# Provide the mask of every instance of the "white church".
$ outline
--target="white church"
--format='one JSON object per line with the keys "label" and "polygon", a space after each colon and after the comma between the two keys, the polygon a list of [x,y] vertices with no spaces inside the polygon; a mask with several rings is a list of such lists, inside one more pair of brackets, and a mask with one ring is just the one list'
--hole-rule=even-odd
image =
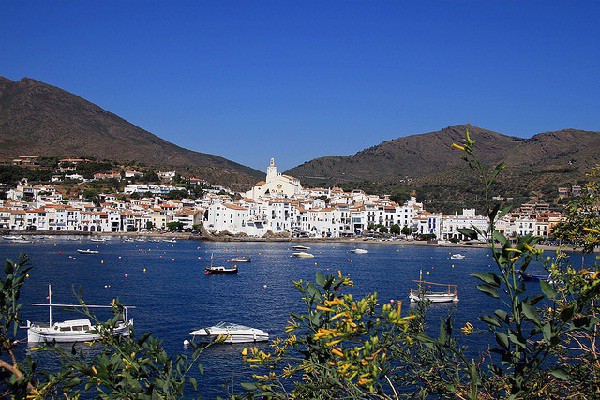
{"label": "white church", "polygon": [[258,182],[250,191],[246,192],[245,197],[255,201],[262,197],[285,197],[290,198],[290,197],[301,194],[302,187],[299,180],[293,177],[286,175],[277,172],[277,168],[275,165],[274,158],[271,157],[270,164],[267,168],[265,181]]}

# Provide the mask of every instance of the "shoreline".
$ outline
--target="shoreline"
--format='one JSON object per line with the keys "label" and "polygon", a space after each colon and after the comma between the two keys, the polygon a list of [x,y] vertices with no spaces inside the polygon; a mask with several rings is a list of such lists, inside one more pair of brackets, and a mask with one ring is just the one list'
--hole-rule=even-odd
{"label": "shoreline", "polygon": [[[202,242],[210,242],[225,243],[229,242],[238,243],[332,243],[376,245],[400,245],[433,246],[448,248],[488,248],[488,245],[483,243],[475,243],[471,244],[463,243],[431,243],[426,241],[404,240],[399,239],[390,241],[370,240],[365,240],[362,238],[280,238],[274,237],[270,238],[254,237],[224,237],[196,235],[186,232],[102,232],[56,231],[28,231],[4,230],[1,235],[47,236],[78,236],[95,237],[99,236],[122,237],[126,238],[139,237],[157,238],[158,237],[181,240],[192,240]],[[556,251],[560,249],[565,251],[581,253],[570,246],[538,245],[537,247],[546,251]],[[600,253],[600,248],[594,250],[594,254]]]}

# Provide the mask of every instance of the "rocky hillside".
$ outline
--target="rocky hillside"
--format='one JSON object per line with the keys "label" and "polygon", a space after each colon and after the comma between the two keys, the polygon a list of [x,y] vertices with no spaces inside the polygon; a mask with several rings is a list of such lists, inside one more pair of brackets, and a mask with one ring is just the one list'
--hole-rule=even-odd
{"label": "rocky hillside", "polygon": [[372,192],[397,194],[399,198],[414,194],[432,204],[431,210],[454,211],[465,205],[474,204],[480,205],[481,195],[475,175],[460,158],[461,153],[451,147],[452,142],[460,143],[468,126],[475,143],[476,152],[484,163],[492,166],[504,160],[507,168],[503,175],[502,186],[497,188],[496,194],[513,198],[516,204],[536,196],[541,200],[550,201],[555,200],[557,187],[585,182],[585,174],[595,165],[600,163],[600,132],[595,132],[572,129],[537,134],[529,139],[516,138],[473,126],[460,125],[448,127],[439,131],[405,137],[385,142],[357,153],[352,156],[333,156],[314,159],[285,172],[300,179],[304,183],[327,186],[335,184],[346,188],[361,187]]}
{"label": "rocky hillside", "polygon": [[263,177],[263,173],[236,163],[222,157],[190,151],[158,137],[142,129],[82,98],[45,83],[26,78],[16,83],[0,76],[0,159],[7,159],[26,154],[45,156],[74,157],[90,157],[126,162],[132,161],[150,166],[170,168],[174,168],[184,173],[197,175],[212,182],[244,187]]}

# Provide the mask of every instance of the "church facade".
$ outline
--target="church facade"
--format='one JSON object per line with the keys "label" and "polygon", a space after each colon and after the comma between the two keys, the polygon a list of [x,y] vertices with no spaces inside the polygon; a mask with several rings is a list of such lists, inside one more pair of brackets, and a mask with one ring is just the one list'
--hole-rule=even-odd
{"label": "church facade", "polygon": [[245,197],[256,201],[257,200],[262,197],[280,197],[289,198],[300,194],[302,190],[299,179],[286,175],[277,172],[277,168],[275,165],[274,158],[271,157],[270,164],[267,168],[265,181],[258,182],[250,191],[246,192]]}

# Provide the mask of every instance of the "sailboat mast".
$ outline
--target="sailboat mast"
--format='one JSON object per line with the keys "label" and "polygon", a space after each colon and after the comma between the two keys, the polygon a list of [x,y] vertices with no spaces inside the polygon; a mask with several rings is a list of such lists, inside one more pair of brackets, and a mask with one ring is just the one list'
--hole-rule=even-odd
{"label": "sailboat mast", "polygon": [[52,316],[52,288],[50,284],[49,285],[49,304],[50,302],[49,311],[49,324],[51,327],[53,323]]}

